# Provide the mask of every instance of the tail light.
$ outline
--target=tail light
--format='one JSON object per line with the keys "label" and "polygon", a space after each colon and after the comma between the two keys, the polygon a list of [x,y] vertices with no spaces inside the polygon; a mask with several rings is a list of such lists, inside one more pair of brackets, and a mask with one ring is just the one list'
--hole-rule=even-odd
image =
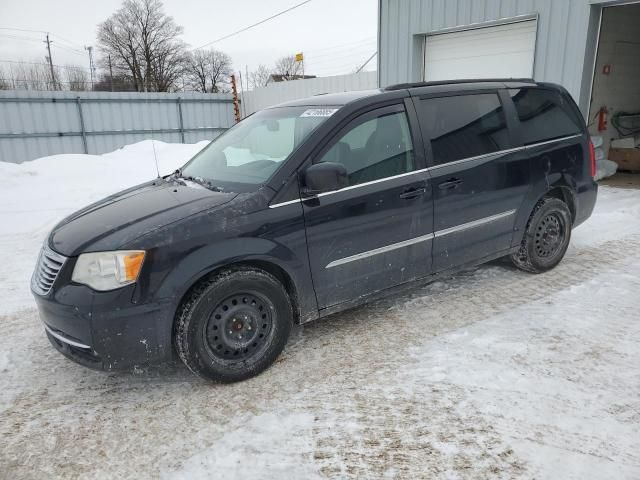
{"label": "tail light", "polygon": [[589,148],[590,162],[590,166],[591,176],[595,178],[596,172],[596,161],[595,148],[592,141],[590,139],[589,142]]}

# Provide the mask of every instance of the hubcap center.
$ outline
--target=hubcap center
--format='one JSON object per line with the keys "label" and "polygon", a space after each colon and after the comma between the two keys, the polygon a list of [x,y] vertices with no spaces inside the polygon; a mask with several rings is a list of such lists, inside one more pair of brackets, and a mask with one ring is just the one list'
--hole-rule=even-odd
{"label": "hubcap center", "polygon": [[232,329],[236,331],[238,331],[242,330],[244,326],[242,321],[236,318],[236,319],[233,320],[232,325]]}

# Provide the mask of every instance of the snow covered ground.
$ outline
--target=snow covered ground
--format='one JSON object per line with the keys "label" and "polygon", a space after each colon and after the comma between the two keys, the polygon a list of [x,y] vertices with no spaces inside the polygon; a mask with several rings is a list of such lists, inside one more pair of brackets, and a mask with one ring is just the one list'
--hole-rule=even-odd
{"label": "snow covered ground", "polygon": [[[126,373],[97,373],[67,361],[48,345],[28,290],[28,280],[43,237],[58,220],[83,204],[156,175],[149,141],[104,156],[64,155],[18,165],[0,164],[0,249],[6,267],[0,271],[0,439],[0,478],[162,478],[166,479],[237,478],[275,479],[302,478],[437,478],[640,479],[640,239],[640,191],[602,187],[594,216],[575,231],[567,256],[557,269],[543,275],[529,275],[498,262],[296,329],[283,355],[270,370],[244,383],[224,386],[206,384],[177,363]],[[163,173],[178,166],[204,145],[167,145],[155,142]]]}
{"label": "snow covered ground", "polygon": [[31,273],[44,238],[60,220],[81,207],[131,186],[150,180],[157,176],[154,158],[154,148],[158,160],[159,170],[162,175],[170,173],[183,164],[208,143],[204,141],[196,144],[170,144],[149,140],[130,145],[111,153],[97,156],[80,154],[55,155],[20,164],[0,162],[0,177],[4,185],[0,189],[0,251],[4,253],[5,268],[0,270],[0,284],[2,288],[0,307],[0,314],[18,310],[32,305],[31,296],[28,286]]}

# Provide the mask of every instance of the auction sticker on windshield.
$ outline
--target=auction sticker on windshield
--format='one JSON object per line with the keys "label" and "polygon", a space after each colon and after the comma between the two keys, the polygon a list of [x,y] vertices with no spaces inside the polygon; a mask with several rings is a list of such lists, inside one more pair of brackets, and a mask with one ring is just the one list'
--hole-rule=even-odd
{"label": "auction sticker on windshield", "polygon": [[335,108],[316,108],[312,109],[308,109],[303,112],[299,117],[329,117],[335,113],[339,109]]}

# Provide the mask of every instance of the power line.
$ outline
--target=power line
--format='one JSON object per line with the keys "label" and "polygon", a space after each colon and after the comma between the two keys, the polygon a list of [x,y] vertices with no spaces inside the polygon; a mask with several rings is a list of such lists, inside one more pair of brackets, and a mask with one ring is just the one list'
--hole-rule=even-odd
{"label": "power line", "polygon": [[[0,60],[0,63],[23,64],[29,65],[48,66],[47,63],[41,62],[43,63],[33,62],[20,61],[8,60]],[[57,68],[64,69],[75,70],[79,69],[86,70],[90,70],[89,68],[80,66],[63,65],[54,64],[53,66]]]}
{"label": "power line", "polygon": [[377,51],[375,51],[365,62],[365,63],[356,70],[356,74],[357,73],[361,72],[368,63],[377,55]]}
{"label": "power line", "polygon": [[[377,37],[369,37],[359,40],[342,44],[335,45],[333,46],[325,47],[318,49],[304,49],[305,54],[309,53],[309,52],[313,53],[317,52],[324,52],[332,50],[341,49],[345,47],[354,47],[360,44],[367,44],[375,41]],[[322,53],[323,56],[326,53]]]}
{"label": "power line", "polygon": [[38,30],[22,29],[18,28],[0,27],[0,30],[8,30],[25,32],[36,33],[40,33],[44,34],[48,33],[46,31]]}
{"label": "power line", "polygon": [[[63,41],[69,44],[82,47],[80,43],[70,40],[58,34],[41,30],[36,30],[16,28],[0,27],[0,30],[14,31],[18,32],[37,33],[44,34],[46,35],[47,33],[51,36]],[[23,39],[27,39],[27,37],[23,37]]]}
{"label": "power line", "polygon": [[54,44],[54,45],[55,48],[59,48],[70,52],[73,53],[80,55],[84,57],[85,55],[85,53],[81,51],[74,49],[73,48],[58,44]]}
{"label": "power line", "polygon": [[64,37],[63,37],[58,34],[52,33],[51,35],[69,44],[81,47],[83,47],[83,45],[79,43],[69,40]]}
{"label": "power line", "polygon": [[310,62],[310,69],[313,71],[321,71],[325,75],[331,75],[351,73],[362,65],[364,54],[360,55],[362,56],[356,57],[351,57],[351,59],[343,61],[338,63],[324,64],[326,66],[319,66],[314,63]]}
{"label": "power line", "polygon": [[305,57],[311,62],[320,64],[329,63],[334,61],[352,56],[362,56],[368,54],[373,49],[375,49],[375,45],[364,45],[350,50],[345,50],[341,52],[337,52],[332,54],[318,55],[314,55],[305,53]]}
{"label": "power line", "polygon": [[41,39],[38,39],[30,37],[19,36],[7,34],[0,34],[0,37],[7,38],[11,38],[11,39],[27,41],[37,42],[41,42]]}
{"label": "power line", "polygon": [[323,58],[319,59],[316,57],[309,55],[307,59],[311,65],[315,66],[334,65],[342,63],[346,60],[351,59],[356,59],[356,63],[360,63],[360,60],[366,58],[370,53],[372,48],[376,49],[370,45],[367,49],[355,50],[343,53],[338,55],[334,55],[327,58]]}
{"label": "power line", "polygon": [[198,47],[193,50],[197,50],[219,42],[243,32],[260,25],[275,18],[284,14],[300,7],[312,1],[313,0],[306,0],[275,14],[258,22],[231,33],[212,41]]}

